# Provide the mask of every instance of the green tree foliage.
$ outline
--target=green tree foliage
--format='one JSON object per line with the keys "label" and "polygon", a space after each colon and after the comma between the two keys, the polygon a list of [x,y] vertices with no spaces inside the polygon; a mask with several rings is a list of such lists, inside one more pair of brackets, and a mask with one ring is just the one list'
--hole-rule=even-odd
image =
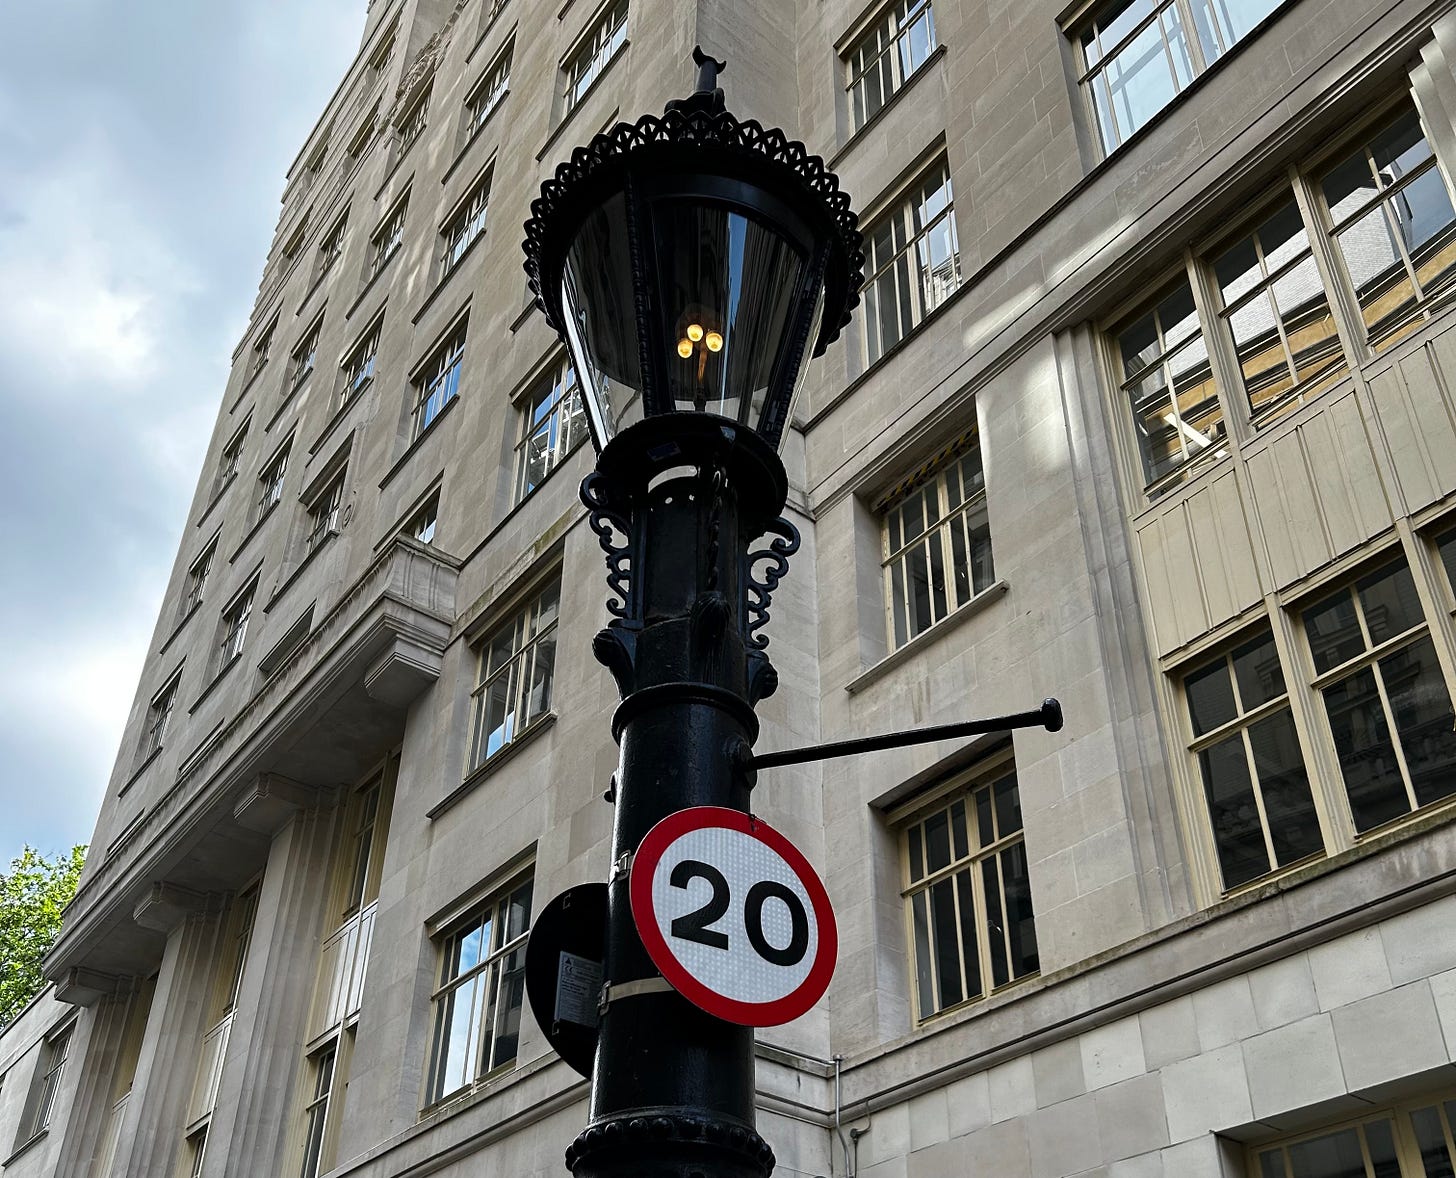
{"label": "green tree foliage", "polygon": [[75,893],[87,847],[79,845],[50,859],[27,845],[6,874],[0,874],[0,1028],[9,1023],[46,985],[41,969],[42,960],[60,931],[62,911]]}

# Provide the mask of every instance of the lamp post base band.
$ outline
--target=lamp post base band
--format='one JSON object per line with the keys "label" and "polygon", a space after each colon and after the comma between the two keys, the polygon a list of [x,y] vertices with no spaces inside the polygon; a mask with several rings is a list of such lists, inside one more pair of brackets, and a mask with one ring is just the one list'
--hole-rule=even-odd
{"label": "lamp post base band", "polygon": [[775,1163],[774,1151],[751,1126],[721,1118],[689,1115],[678,1109],[635,1109],[631,1115],[597,1121],[587,1126],[565,1152],[565,1162],[576,1178],[689,1178],[707,1173],[735,1178],[769,1178]]}
{"label": "lamp post base band", "polygon": [[759,727],[758,720],[751,706],[740,696],[731,691],[700,682],[676,682],[659,684],[637,690],[620,702],[612,717],[612,731],[614,739],[619,743],[626,725],[635,717],[659,707],[698,703],[715,707],[730,715],[746,731],[750,743],[757,738]]}

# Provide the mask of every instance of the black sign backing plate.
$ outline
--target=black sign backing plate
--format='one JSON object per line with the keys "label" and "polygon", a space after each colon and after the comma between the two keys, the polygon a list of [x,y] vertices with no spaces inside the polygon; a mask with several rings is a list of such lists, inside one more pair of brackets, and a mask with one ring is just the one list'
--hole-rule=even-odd
{"label": "black sign backing plate", "polygon": [[606,883],[587,883],[567,889],[545,906],[535,919],[526,945],[525,974],[527,997],[533,1014],[554,1049],[567,1064],[582,1075],[590,1078],[599,1030],[598,998],[601,988],[608,915],[608,889]]}

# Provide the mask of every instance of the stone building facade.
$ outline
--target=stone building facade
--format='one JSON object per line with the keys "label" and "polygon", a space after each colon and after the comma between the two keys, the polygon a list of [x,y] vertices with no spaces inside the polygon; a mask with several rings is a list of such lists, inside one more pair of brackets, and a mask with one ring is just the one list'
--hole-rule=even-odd
{"label": "stone building facade", "polygon": [[593,133],[685,92],[695,42],[730,62],[723,81],[736,114],[782,126],[828,160],[856,201],[870,255],[863,308],[814,369],[786,450],[792,516],[804,538],[769,625],[782,689],[761,707],[763,750],[1063,701],[1067,727],[765,772],[754,802],[822,871],[839,917],[841,956],[828,996],[808,1016],[758,1035],[759,1124],[786,1176],[925,1178],[977,1173],[1044,1178],[1437,1178],[1456,1169],[1456,716],[1456,212],[1456,15],[1424,0],[1150,0],[1014,5],[1001,0],[564,0],[372,0],[358,55],[290,169],[274,244],[228,386],[83,878],[47,967],[55,984],[0,1035],[0,1150],[5,1178],[552,1176],[585,1116],[586,1084],[554,1056],[521,1002],[521,949],[533,909],[609,868],[612,681],[589,653],[606,597],[601,555],[575,493],[591,462],[569,364],[525,292],[519,229],[542,179]]}

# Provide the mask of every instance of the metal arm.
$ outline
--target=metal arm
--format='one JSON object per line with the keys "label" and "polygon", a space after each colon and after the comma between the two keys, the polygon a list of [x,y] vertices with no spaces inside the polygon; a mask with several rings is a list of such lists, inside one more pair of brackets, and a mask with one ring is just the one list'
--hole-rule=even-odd
{"label": "metal arm", "polygon": [[1026,727],[1043,727],[1053,733],[1063,727],[1063,716],[1060,703],[1055,698],[1047,698],[1038,709],[1004,716],[879,735],[770,753],[751,755],[743,764],[744,768],[755,770],[828,759],[976,734],[997,732]]}

